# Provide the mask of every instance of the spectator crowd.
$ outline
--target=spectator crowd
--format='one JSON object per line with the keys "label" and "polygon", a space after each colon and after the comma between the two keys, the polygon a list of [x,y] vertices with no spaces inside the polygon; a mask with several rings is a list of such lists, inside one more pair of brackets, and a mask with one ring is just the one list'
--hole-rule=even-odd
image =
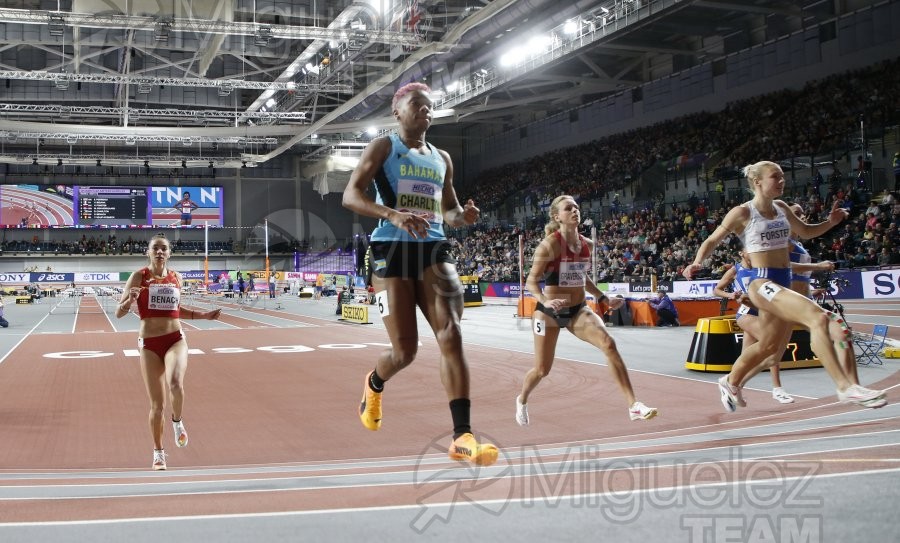
{"label": "spectator crowd", "polygon": [[[451,232],[461,274],[477,275],[486,281],[519,281],[519,235],[524,239],[524,263],[530,262],[547,218],[543,203],[560,194],[571,194],[583,205],[584,235],[590,235],[590,226],[597,226],[596,252],[598,281],[647,281],[655,274],[659,280],[677,280],[703,240],[713,231],[730,208],[742,202],[728,199],[717,209],[710,209],[708,201],[694,194],[686,203],[664,204],[661,197],[637,210],[621,204],[617,193],[653,165],[677,163],[679,157],[718,157],[706,172],[734,171],[757,160],[789,161],[802,156],[808,160],[817,155],[841,155],[849,162],[860,120],[883,130],[900,122],[897,98],[900,87],[900,58],[854,71],[811,82],[800,90],[788,89],[729,104],[724,111],[698,113],[483,171],[473,184],[458,188],[462,201],[472,197],[484,211],[523,206],[531,215],[524,224],[477,226]],[[809,222],[824,221],[833,204],[848,209],[850,219],[821,238],[804,242],[814,259],[833,261],[844,267],[874,267],[900,264],[898,225],[900,206],[897,193],[872,194],[865,175],[871,175],[871,161],[859,155],[856,171],[843,173],[832,163],[828,177],[813,169],[804,190],[784,199],[802,204]],[[718,278],[730,267],[740,246],[734,236],[705,262],[701,277]],[[613,193],[608,219],[592,215],[585,204]]]}

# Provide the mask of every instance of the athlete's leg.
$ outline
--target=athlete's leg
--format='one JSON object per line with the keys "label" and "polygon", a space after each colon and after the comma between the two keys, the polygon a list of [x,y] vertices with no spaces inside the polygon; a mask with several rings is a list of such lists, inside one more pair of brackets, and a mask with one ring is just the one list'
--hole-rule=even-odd
{"label": "athlete's leg", "polygon": [[[766,295],[760,291],[762,286],[766,284],[766,280],[758,279],[751,284],[750,293],[751,300],[760,310],[777,318],[768,320],[799,324],[809,328],[811,347],[840,391],[846,390],[851,384],[839,363],[834,342],[832,344],[831,319],[828,314],[811,300],[789,289],[769,283],[767,290],[771,292]],[[771,326],[764,326],[766,337],[771,341],[778,342],[783,336],[783,331]]]}
{"label": "athlete's leg", "polygon": [[422,271],[422,280],[416,283],[416,300],[435,334],[441,354],[441,379],[447,395],[453,424],[453,439],[448,452],[451,459],[468,461],[478,465],[491,465],[497,461],[498,449],[491,443],[479,443],[473,435],[471,423],[470,380],[467,363],[463,351],[460,322],[464,305],[463,288],[454,264],[446,262],[437,262]]}
{"label": "athlete's leg", "polygon": [[534,350],[535,354],[534,365],[525,375],[519,400],[523,404],[527,404],[529,396],[545,376],[549,374],[552,368],[555,356],[555,351],[561,329],[555,319],[541,311],[533,312],[531,324],[534,341]]}
{"label": "athlete's leg", "polygon": [[142,373],[148,397],[150,401],[149,426],[155,449],[162,449],[163,421],[165,404],[166,368],[164,363],[157,354],[147,349],[141,349],[140,354]]}
{"label": "athlete's leg", "polygon": [[450,400],[469,397],[469,373],[463,350],[460,324],[464,305],[463,296],[463,289],[454,264],[440,262],[432,265],[423,271],[423,279],[416,284],[416,296],[417,302],[436,337],[441,354],[441,379]]}
{"label": "athlete's leg", "polygon": [[385,292],[379,311],[382,313],[382,319],[390,340],[391,346],[380,354],[375,367],[378,377],[384,381],[388,380],[414,360],[417,353],[418,343],[418,335],[416,317],[416,281],[413,279],[398,277],[381,278],[374,275],[373,284],[377,293]]}
{"label": "athlete's leg", "polygon": [[172,415],[174,420],[181,420],[184,403],[184,381],[188,360],[188,346],[183,336],[179,341],[172,345],[165,355],[165,377],[168,391],[171,401]]}
{"label": "athlete's leg", "polygon": [[629,406],[635,402],[635,397],[626,366],[617,348],[615,341],[609,334],[602,320],[588,307],[584,307],[570,322],[568,328],[577,337],[600,349],[607,359],[610,370],[624,395]]}

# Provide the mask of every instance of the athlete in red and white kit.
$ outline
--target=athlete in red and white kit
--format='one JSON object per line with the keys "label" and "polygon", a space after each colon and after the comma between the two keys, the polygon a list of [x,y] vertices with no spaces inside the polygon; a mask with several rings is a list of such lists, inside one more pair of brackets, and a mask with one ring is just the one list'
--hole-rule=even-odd
{"label": "athlete in red and white kit", "polygon": [[574,198],[568,195],[561,195],[554,199],[549,209],[550,221],[545,227],[546,236],[536,249],[526,286],[537,302],[532,321],[535,350],[535,366],[525,374],[521,393],[516,399],[516,420],[521,427],[529,425],[528,401],[530,395],[544,377],[549,374],[553,365],[557,343],[561,329],[566,328],[578,338],[593,345],[602,351],[606,358],[613,377],[626,398],[630,420],[648,420],[657,416],[658,410],[637,401],[625,365],[613,339],[607,331],[602,319],[585,303],[586,292],[592,294],[600,305],[616,309],[625,303],[620,297],[609,300],[587,276],[590,267],[593,245],[591,241],[579,233],[580,209]]}
{"label": "athlete in red and white kit", "polygon": [[182,330],[180,319],[218,319],[221,310],[200,311],[180,308],[180,294],[183,282],[179,273],[166,267],[171,254],[171,246],[164,234],[158,234],[151,239],[147,253],[151,264],[132,274],[126,283],[120,303],[116,311],[116,317],[120,318],[130,312],[132,305],[136,303],[140,322],[138,345],[142,371],[151,406],[149,416],[150,429],[154,444],[152,468],[156,470],[166,470],[166,455],[162,445],[163,417],[166,400],[166,389],[169,392],[176,445],[181,448],[187,445],[188,437],[182,418],[184,399],[184,380],[187,364],[188,347]]}

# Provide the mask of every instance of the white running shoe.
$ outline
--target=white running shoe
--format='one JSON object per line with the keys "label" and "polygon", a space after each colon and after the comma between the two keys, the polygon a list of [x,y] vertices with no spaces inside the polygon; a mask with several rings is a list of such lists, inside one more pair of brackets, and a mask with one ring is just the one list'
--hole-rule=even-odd
{"label": "white running shoe", "polygon": [[738,404],[738,398],[740,391],[738,387],[733,387],[727,380],[729,375],[725,375],[718,380],[718,382],[720,393],[720,399],[727,412],[735,412]]}
{"label": "white running shoe", "polygon": [[182,418],[182,420],[176,421],[172,420],[175,439],[176,444],[179,448],[187,446],[188,442],[188,436]]}
{"label": "white running shoe", "polygon": [[789,404],[794,402],[794,398],[787,393],[782,387],[775,387],[772,391],[772,397],[777,401],[782,404]]}
{"label": "white running shoe", "polygon": [[656,408],[648,407],[639,401],[635,401],[629,408],[629,415],[631,420],[650,420],[658,415],[658,409]]}
{"label": "white running shoe", "polygon": [[869,408],[878,408],[882,407],[888,403],[884,391],[873,390],[854,384],[849,387],[844,391],[837,391],[838,400],[842,403],[851,403]]}
{"label": "white running shoe", "polygon": [[153,453],[152,470],[167,470],[166,461],[166,454],[164,450],[160,449],[154,449]]}
{"label": "white running shoe", "polygon": [[516,419],[517,423],[521,426],[529,426],[529,418],[527,404],[523,404],[521,401],[521,397],[517,395],[516,402]]}

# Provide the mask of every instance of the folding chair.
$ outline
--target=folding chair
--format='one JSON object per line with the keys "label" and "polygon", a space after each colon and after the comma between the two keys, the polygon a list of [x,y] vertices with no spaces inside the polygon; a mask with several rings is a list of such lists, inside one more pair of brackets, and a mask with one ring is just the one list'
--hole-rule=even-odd
{"label": "folding chair", "polygon": [[861,365],[868,365],[872,363],[881,365],[883,363],[879,353],[885,346],[888,327],[887,325],[875,325],[871,335],[858,334],[854,339],[854,343],[859,347],[860,352],[857,358],[857,363]]}

